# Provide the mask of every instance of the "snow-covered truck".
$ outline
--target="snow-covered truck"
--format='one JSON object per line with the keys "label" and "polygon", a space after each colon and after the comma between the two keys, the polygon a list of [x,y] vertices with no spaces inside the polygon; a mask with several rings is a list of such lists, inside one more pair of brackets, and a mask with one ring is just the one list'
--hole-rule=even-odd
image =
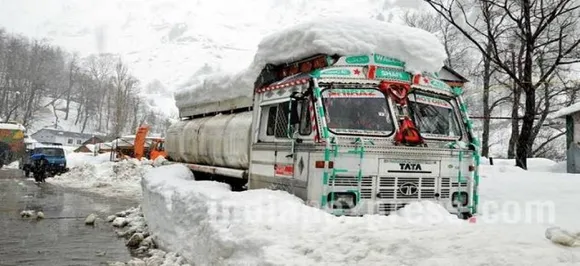
{"label": "snow-covered truck", "polygon": [[25,151],[24,136],[25,138],[25,127],[20,124],[16,123],[0,123],[0,168],[4,165],[8,164],[12,162],[23,158]]}
{"label": "snow-covered truck", "polygon": [[453,213],[466,218],[476,213],[478,200],[478,147],[461,94],[461,88],[452,87],[437,78],[445,57],[442,46],[435,37],[422,30],[365,19],[326,19],[298,25],[269,36],[260,43],[253,63],[246,70],[234,75],[210,76],[201,84],[179,92],[175,96],[181,119],[169,128],[166,137],[166,150],[171,161],[185,163],[200,179],[207,178],[228,182],[235,188],[284,190],[302,199],[308,204],[338,215],[389,214],[412,202],[424,200],[436,201]]}

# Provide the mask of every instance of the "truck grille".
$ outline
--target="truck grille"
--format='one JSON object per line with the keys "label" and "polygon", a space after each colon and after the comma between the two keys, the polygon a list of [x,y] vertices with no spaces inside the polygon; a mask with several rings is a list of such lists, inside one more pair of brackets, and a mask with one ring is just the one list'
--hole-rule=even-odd
{"label": "truck grille", "polygon": [[[447,178],[441,178],[441,199],[450,198],[450,192],[451,188],[458,188],[459,186],[459,182],[451,182],[453,181],[457,181],[457,178],[451,178],[445,177]],[[461,183],[461,187],[463,188],[467,188],[467,181],[465,181]]]}
{"label": "truck grille", "polygon": [[[351,176],[337,176],[333,179],[334,181],[334,185],[337,186],[349,186],[356,187],[358,186],[358,182],[357,177]],[[361,186],[364,187],[372,187],[372,177],[368,176],[363,176],[361,182]]]}
{"label": "truck grille", "polygon": [[[372,177],[368,176],[363,176],[361,182],[361,198],[366,199],[370,199],[372,196],[372,187],[373,181]],[[334,184],[335,186],[358,187],[358,182],[357,177],[349,176],[336,176],[334,179]],[[328,184],[331,185],[332,183]]]}
{"label": "truck grille", "polygon": [[[410,199],[431,198],[435,198],[436,188],[436,178],[428,177],[379,177],[379,187],[378,191],[381,199]],[[414,185],[417,189],[417,191],[411,195],[407,195],[401,191],[400,187],[407,184],[410,185]]]}

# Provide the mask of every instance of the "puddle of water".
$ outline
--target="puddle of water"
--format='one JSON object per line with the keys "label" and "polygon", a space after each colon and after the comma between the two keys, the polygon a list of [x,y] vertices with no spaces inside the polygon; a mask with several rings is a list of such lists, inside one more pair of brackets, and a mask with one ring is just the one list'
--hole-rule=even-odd
{"label": "puddle of water", "polygon": [[[2,229],[0,233],[0,265],[106,265],[106,261],[127,261],[131,258],[128,250],[124,245],[124,240],[117,238],[111,226],[107,223],[102,221],[94,226],[86,226],[83,219],[91,213],[97,213],[102,220],[109,214],[135,206],[135,202],[100,197],[93,195],[87,195],[53,186],[47,183],[38,184],[28,181],[9,179],[0,179],[0,225]],[[46,219],[37,221],[33,218],[20,218],[20,211],[25,210],[44,211]]]}

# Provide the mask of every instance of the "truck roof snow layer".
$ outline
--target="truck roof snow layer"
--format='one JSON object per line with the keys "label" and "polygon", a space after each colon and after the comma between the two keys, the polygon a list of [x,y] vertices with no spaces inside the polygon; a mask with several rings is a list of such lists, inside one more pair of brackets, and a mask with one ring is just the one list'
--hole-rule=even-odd
{"label": "truck roof snow layer", "polygon": [[263,68],[268,64],[278,64],[296,61],[318,54],[346,56],[377,54],[404,62],[403,68],[405,72],[416,73],[427,72],[431,73],[438,72],[444,64],[446,56],[443,46],[434,35],[421,29],[379,21],[371,19],[338,17],[319,19],[295,25],[265,37],[260,43],[253,62],[244,70],[235,74],[218,73],[209,77],[202,82],[194,84],[183,89],[174,95],[181,117],[185,117],[244,108],[252,106],[254,83]]}
{"label": "truck roof snow layer", "polygon": [[263,39],[259,45],[253,64],[262,67],[266,64],[277,64],[299,60],[317,54],[359,55],[376,53],[406,62],[405,70],[415,74],[423,72],[438,72],[444,64],[446,54],[443,46],[435,35],[421,29],[379,21],[374,19],[338,17],[320,19],[295,25],[286,29],[272,34]]}

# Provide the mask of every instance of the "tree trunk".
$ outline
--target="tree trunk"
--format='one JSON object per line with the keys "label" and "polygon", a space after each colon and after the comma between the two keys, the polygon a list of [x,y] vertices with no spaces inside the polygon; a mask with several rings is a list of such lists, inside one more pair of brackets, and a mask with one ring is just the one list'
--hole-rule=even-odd
{"label": "tree trunk", "polygon": [[[483,83],[483,114],[484,118],[483,122],[482,145],[482,150],[481,152],[483,157],[489,157],[489,145],[490,125],[491,109],[489,103],[490,84],[491,74],[491,68],[490,59],[484,56]],[[491,52],[491,42],[488,42],[487,49]]]}
{"label": "tree trunk", "polygon": [[517,142],[516,157],[516,166],[527,169],[527,158],[531,157],[532,149],[532,139],[533,129],[535,114],[535,92],[533,88],[525,88],[525,111],[520,135]]}
{"label": "tree trunk", "polygon": [[515,150],[517,141],[519,137],[519,122],[518,118],[519,112],[519,105],[521,94],[519,89],[514,83],[514,93],[512,106],[511,123],[511,133],[509,141],[509,145],[507,155],[508,159],[514,159],[516,154]]}

